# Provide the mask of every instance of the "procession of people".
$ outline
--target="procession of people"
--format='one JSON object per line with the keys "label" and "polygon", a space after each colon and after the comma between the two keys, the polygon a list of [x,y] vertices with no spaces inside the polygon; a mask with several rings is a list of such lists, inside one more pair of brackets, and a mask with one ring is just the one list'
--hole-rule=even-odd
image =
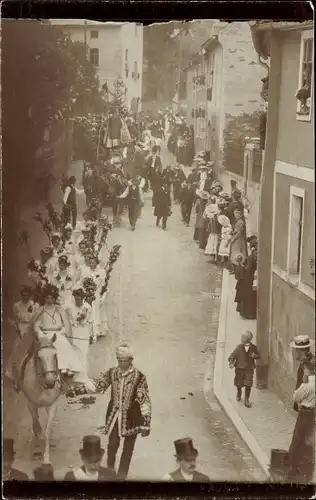
{"label": "procession of people", "polygon": [[[37,213],[36,220],[41,223],[50,245],[40,250],[39,259],[30,259],[28,266],[29,284],[21,286],[21,299],[13,305],[11,323],[18,334],[6,372],[16,391],[25,391],[25,359],[36,353],[38,348],[53,347],[56,351],[58,374],[45,374],[46,387],[53,388],[60,382],[67,397],[72,398],[85,393],[102,393],[110,389],[111,395],[102,430],[108,437],[107,451],[103,448],[100,437],[92,434],[84,436],[79,450],[82,466],[66,474],[65,481],[102,481],[125,480],[128,476],[136,440],[139,435],[144,438],[150,436],[152,409],[149,389],[145,375],[134,366],[134,353],[130,344],[122,340],[114,349],[114,338],[108,318],[109,278],[120,253],[120,245],[115,245],[110,251],[107,246],[107,235],[127,215],[131,231],[135,231],[141,222],[146,193],[151,192],[153,223],[164,231],[168,230],[168,219],[178,213],[190,236],[204,254],[210,265],[228,269],[236,278],[236,309],[244,319],[256,319],[257,236],[251,232],[249,223],[250,205],[244,194],[232,180],[230,193],[226,193],[207,151],[194,152],[194,129],[187,126],[184,118],[168,109],[154,117],[140,113],[137,119],[121,120],[115,111],[110,110],[103,142],[106,158],[85,160],[82,179],[83,189],[77,189],[75,177],[63,178],[60,215],[51,204],[47,204],[47,218]],[[251,409],[250,396],[256,360],[261,356],[252,341],[252,332],[246,331],[228,361],[235,371],[236,400],[240,401],[245,387],[244,407]],[[169,481],[210,482],[209,478],[195,469],[199,450],[194,448],[193,439],[180,437],[174,441],[177,469],[161,479]],[[305,359],[302,368],[308,388],[298,385],[294,400],[301,407],[297,426],[307,424],[311,428],[311,416],[315,403],[311,396],[314,371],[310,359]],[[116,356],[117,366],[105,366],[105,371],[93,380],[89,376],[89,346],[105,338],[108,340],[109,349]],[[26,480],[25,474],[13,469],[14,441],[5,438],[6,480]],[[296,431],[291,447],[292,475],[298,474],[297,450],[300,444]],[[47,481],[54,478],[52,468],[45,465],[33,475]],[[164,164],[161,153],[166,146],[175,158],[174,164]],[[80,215],[77,206],[77,196],[86,195],[86,210]],[[102,212],[105,206],[111,207],[113,214],[112,222]],[[115,466],[121,441],[123,446],[119,465]],[[122,129],[129,142],[121,141]],[[106,468],[101,465],[105,454],[107,462]],[[185,175],[185,167],[190,167],[190,175]]]}

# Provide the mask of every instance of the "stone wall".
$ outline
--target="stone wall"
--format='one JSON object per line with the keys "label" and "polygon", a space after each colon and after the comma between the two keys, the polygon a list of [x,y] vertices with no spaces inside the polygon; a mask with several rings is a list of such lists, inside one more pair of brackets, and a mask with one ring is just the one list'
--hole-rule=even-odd
{"label": "stone wall", "polygon": [[[311,335],[314,330],[315,318],[314,301],[305,295],[275,274],[273,274],[272,287],[272,317],[271,340],[269,371],[269,388],[275,391],[282,401],[290,407],[292,406],[293,391],[295,387],[297,366],[294,350],[289,345],[294,336],[301,334],[307,334]],[[265,335],[269,336],[268,327]]]}

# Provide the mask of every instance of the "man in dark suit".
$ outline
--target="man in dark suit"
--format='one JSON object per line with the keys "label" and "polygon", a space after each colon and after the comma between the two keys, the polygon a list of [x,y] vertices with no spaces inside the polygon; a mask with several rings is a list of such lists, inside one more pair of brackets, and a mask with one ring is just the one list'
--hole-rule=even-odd
{"label": "man in dark suit", "polygon": [[179,466],[175,471],[168,474],[163,479],[167,481],[182,482],[210,482],[210,478],[204,474],[196,471],[196,460],[198,456],[198,451],[194,448],[192,438],[182,438],[184,439],[179,439],[174,442],[176,453],[175,457]]}
{"label": "man in dark suit", "polygon": [[12,467],[14,460],[15,453],[14,450],[14,440],[10,438],[4,438],[3,441],[3,481],[27,481],[29,480],[28,476],[24,473]]}
{"label": "man in dark suit", "polygon": [[83,446],[80,450],[80,454],[82,462],[82,466],[72,471],[67,472],[64,479],[66,481],[112,481],[116,479],[115,471],[111,469],[102,467],[101,462],[103,458],[105,450],[101,448],[101,441],[99,436],[91,435],[83,436]]}

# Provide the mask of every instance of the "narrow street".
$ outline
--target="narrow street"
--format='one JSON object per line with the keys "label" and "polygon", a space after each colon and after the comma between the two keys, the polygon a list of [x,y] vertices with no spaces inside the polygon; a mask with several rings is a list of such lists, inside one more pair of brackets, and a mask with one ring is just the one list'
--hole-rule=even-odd
{"label": "narrow street", "polygon": [[[221,271],[208,263],[203,253],[192,240],[194,217],[189,228],[182,224],[179,206],[175,205],[166,231],[155,227],[150,193],[145,198],[145,206],[135,232],[130,231],[126,215],[123,216],[121,227],[113,229],[108,238],[108,246],[121,243],[122,251],[111,278],[108,302],[108,310],[112,341],[112,346],[120,339],[128,339],[135,349],[135,364],[147,377],[152,403],[152,431],[148,438],[138,437],[130,471],[130,478],[146,480],[158,480],[175,468],[173,440],[190,435],[199,453],[198,468],[214,481],[258,481],[263,479],[263,473],[213,396],[211,389],[218,322]],[[96,396],[96,403],[84,409],[80,403],[67,404],[65,398],[61,398],[56,419],[53,428],[53,438],[55,445],[51,454],[52,463],[56,471],[56,477],[62,479],[69,467],[79,464],[79,451],[82,435],[89,433],[96,433],[98,425],[103,423],[109,394]],[[18,433],[16,463],[30,474],[36,463],[30,461],[31,451],[31,438],[30,419],[24,401],[20,401],[18,416],[23,415],[23,419],[11,423],[11,431]],[[110,340],[102,339],[90,349],[90,375],[95,376],[115,363],[110,348]],[[70,171],[80,180],[81,174],[77,163]],[[79,200],[79,213],[85,208],[84,195]],[[163,165],[170,160],[163,156]],[[104,447],[107,440],[103,437]],[[18,399],[25,398],[19,394]]]}

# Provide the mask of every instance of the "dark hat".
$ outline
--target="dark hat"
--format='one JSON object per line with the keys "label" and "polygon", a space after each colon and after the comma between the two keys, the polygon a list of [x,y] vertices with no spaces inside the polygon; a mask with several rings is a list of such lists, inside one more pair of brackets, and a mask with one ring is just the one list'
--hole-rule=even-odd
{"label": "dark hat", "polygon": [[20,294],[23,295],[28,295],[28,296],[32,295],[32,291],[31,287],[23,285],[23,286],[20,287]]}
{"label": "dark hat", "polygon": [[57,287],[56,286],[49,283],[43,287],[42,294],[44,299],[45,298],[48,296],[52,296],[57,299],[59,295],[59,291]]}
{"label": "dark hat", "polygon": [[3,441],[3,454],[8,456],[12,456],[13,457],[15,453],[14,450],[14,440],[11,438],[4,438]]}
{"label": "dark hat", "polygon": [[72,294],[75,298],[76,296],[84,298],[86,294],[85,293],[83,289],[81,288],[73,290]]}
{"label": "dark hat", "polygon": [[58,258],[58,263],[60,263],[64,264],[68,266],[70,266],[70,261],[69,263],[68,257],[67,255],[63,255]]}
{"label": "dark hat", "polygon": [[100,456],[103,455],[104,451],[105,450],[101,448],[101,441],[99,436],[92,435],[88,435],[83,437],[83,446],[80,450],[80,453],[88,457],[96,456]]}
{"label": "dark hat", "polygon": [[179,459],[188,460],[195,459],[198,455],[198,451],[194,448],[192,439],[190,438],[182,438],[184,439],[179,439],[175,441],[174,442],[176,453],[176,457]]}

